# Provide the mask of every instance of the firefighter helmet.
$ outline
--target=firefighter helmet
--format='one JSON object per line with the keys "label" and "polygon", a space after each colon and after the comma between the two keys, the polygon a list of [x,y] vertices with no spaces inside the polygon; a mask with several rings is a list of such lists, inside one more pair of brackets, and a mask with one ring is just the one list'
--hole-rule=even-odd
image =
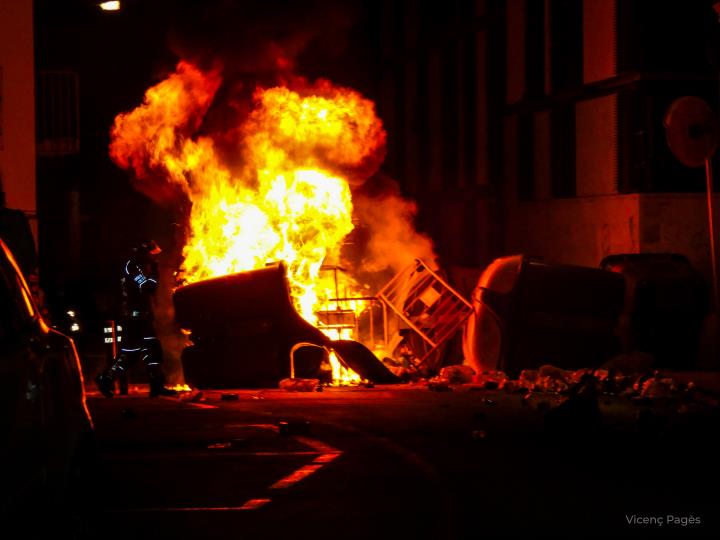
{"label": "firefighter helmet", "polygon": [[142,257],[146,257],[159,254],[162,250],[155,241],[150,239],[142,242],[137,246],[133,250],[136,254]]}

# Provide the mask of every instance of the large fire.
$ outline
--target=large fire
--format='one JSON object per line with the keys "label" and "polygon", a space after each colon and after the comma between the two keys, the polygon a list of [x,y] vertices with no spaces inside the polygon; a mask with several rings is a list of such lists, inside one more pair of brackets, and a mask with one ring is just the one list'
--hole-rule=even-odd
{"label": "large fire", "polygon": [[[183,284],[236,272],[260,268],[273,261],[286,261],[292,297],[300,314],[312,324],[318,324],[317,312],[337,303],[336,297],[355,294],[354,285],[344,273],[338,286],[336,274],[321,273],[321,265],[337,261],[344,238],[353,230],[351,184],[359,184],[375,171],[384,154],[385,132],[372,102],[352,90],[321,81],[311,84],[299,79],[286,86],[256,89],[252,109],[240,126],[222,134],[197,134],[222,80],[219,70],[204,71],[186,62],[180,62],[173,74],[147,91],[142,105],[116,118],[112,131],[111,157],[120,167],[134,169],[141,190],[151,192],[158,177],[181,191],[191,204],[183,263],[179,275]],[[234,138],[241,165],[230,165],[218,148],[218,139]]]}

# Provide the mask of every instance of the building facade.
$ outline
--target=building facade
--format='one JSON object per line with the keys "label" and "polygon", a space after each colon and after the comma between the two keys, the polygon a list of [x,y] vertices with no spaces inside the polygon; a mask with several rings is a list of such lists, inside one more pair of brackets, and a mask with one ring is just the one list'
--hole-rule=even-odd
{"label": "building facade", "polygon": [[389,131],[388,168],[429,217],[426,221],[442,255],[453,264],[481,267],[501,254],[526,253],[554,262],[597,266],[610,253],[677,252],[687,255],[693,264],[710,278],[710,264],[704,169],[688,169],[673,156],[666,143],[663,118],[671,102],[684,95],[699,96],[717,110],[719,22],[711,1],[685,2],[678,0],[652,3],[633,0],[479,0],[435,3],[395,2],[383,7],[383,91],[379,105]]}
{"label": "building facade", "polygon": [[31,225],[37,239],[36,192],[35,100],[33,25],[33,0],[0,0],[0,179],[6,194],[8,207],[22,209],[30,219]]}

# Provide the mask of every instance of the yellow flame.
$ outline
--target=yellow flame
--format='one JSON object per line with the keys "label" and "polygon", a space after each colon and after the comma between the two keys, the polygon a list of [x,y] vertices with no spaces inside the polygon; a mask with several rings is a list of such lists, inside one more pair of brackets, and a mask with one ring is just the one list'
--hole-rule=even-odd
{"label": "yellow flame", "polygon": [[[285,260],[291,292],[298,312],[312,324],[318,324],[317,311],[339,308],[337,287],[332,275],[321,275],[320,268],[328,258],[337,259],[344,239],[353,229],[350,180],[368,173],[368,164],[384,152],[385,132],[374,110],[374,104],[353,90],[337,87],[324,80],[297,90],[283,87],[256,90],[253,110],[237,131],[242,134],[239,150],[244,165],[233,169],[224,163],[211,136],[193,137],[221,82],[218,72],[206,73],[183,61],[170,77],[147,91],[144,104],[130,113],[119,115],[114,124],[111,155],[118,165],[135,170],[138,179],[149,178],[159,171],[191,201],[187,239],[179,276],[183,284],[262,267],[271,262]],[[342,294],[347,295],[360,288],[344,277]],[[356,301],[352,309],[362,310],[366,306]]]}
{"label": "yellow flame", "polygon": [[329,359],[332,370],[332,379],[334,385],[349,385],[360,384],[362,381],[361,377],[351,369],[344,366],[337,357],[334,351],[330,351],[329,355]]}

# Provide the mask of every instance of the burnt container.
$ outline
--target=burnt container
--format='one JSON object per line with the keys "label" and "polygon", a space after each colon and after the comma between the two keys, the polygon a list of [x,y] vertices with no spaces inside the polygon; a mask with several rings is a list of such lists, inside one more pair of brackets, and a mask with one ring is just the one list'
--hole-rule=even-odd
{"label": "burnt container", "polygon": [[[193,283],[176,289],[173,297],[176,320],[183,329],[189,330],[192,344],[183,351],[182,359],[186,380],[193,386],[201,388],[265,387],[276,385],[278,381],[289,376],[289,349],[300,341],[326,346],[328,338],[300,317],[293,306],[287,284],[285,264],[277,263],[261,269],[238,273]],[[304,348],[295,355],[295,372],[298,377],[316,377],[323,357],[323,350],[318,348]]]}
{"label": "burnt container", "polygon": [[534,369],[544,364],[551,364],[565,369],[598,366],[620,350],[616,329],[623,306],[625,283],[622,275],[597,268],[552,264],[524,255],[515,255],[495,260],[483,273],[473,294],[473,312],[465,328],[463,347],[466,360],[476,371],[501,370],[514,378],[524,369]]}
{"label": "burnt container", "polygon": [[702,325],[709,308],[709,289],[702,275],[693,267],[684,255],[671,253],[645,253],[641,254],[621,254],[605,257],[600,264],[602,268],[616,272],[624,277],[626,284],[625,306],[621,319],[619,333],[624,351],[640,351],[652,354],[655,358],[655,366],[672,369],[691,369],[696,361]]}

